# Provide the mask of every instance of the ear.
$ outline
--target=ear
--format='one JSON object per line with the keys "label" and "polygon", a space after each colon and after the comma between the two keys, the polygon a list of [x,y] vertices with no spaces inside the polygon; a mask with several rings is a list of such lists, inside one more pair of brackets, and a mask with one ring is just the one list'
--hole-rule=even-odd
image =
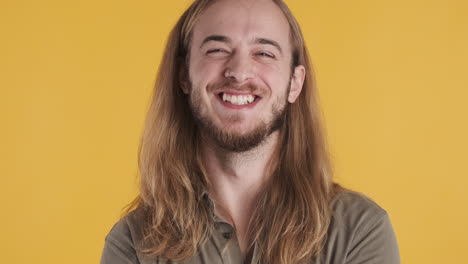
{"label": "ear", "polygon": [[292,75],[291,82],[290,91],[288,97],[288,102],[290,103],[294,103],[299,95],[302,89],[305,78],[305,68],[303,65],[299,65],[294,68],[293,77]]}
{"label": "ear", "polygon": [[188,71],[186,65],[183,63],[179,65],[181,65],[181,69],[179,71],[179,77],[178,75],[180,82],[180,87],[185,94],[189,94],[189,90]]}

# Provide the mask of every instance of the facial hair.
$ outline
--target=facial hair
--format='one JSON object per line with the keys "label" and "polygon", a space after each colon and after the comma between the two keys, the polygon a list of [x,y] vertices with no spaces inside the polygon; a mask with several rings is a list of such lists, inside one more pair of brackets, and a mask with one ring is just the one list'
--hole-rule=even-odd
{"label": "facial hair", "polygon": [[[243,152],[251,150],[260,145],[274,132],[280,129],[284,125],[288,105],[287,98],[289,94],[291,79],[290,79],[284,96],[279,98],[272,106],[272,117],[269,122],[261,121],[254,129],[247,133],[240,135],[220,128],[215,125],[212,119],[204,113],[202,106],[201,94],[193,91],[191,82],[190,84],[189,103],[195,123],[200,130],[201,136],[212,140],[217,146],[227,151],[234,152]],[[249,89],[255,89],[255,87],[251,88]]]}

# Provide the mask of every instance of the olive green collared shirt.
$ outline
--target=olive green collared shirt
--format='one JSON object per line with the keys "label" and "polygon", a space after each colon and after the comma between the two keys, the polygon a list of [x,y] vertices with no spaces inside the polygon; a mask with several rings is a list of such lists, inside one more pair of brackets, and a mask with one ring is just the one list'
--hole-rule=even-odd
{"label": "olive green collared shirt", "polygon": [[[327,235],[327,239],[320,254],[310,260],[310,264],[400,264],[400,258],[396,238],[387,212],[375,203],[358,194],[350,192],[344,192],[337,195],[332,202],[333,214]],[[132,212],[115,224],[106,238],[100,264],[168,264],[172,263],[195,264],[222,264],[243,264],[244,262],[235,232],[232,226],[214,215],[215,229],[209,240],[200,247],[196,255],[186,260],[178,262],[158,258],[150,259],[144,258],[135,248],[136,242],[141,240],[142,235],[139,231],[140,217],[137,213]],[[254,247],[250,264],[259,264],[257,248]]]}

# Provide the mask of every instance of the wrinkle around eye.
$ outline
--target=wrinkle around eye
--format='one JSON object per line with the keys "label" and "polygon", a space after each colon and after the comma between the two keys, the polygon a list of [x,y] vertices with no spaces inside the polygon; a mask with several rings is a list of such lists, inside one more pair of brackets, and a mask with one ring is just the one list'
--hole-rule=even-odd
{"label": "wrinkle around eye", "polygon": [[207,50],[205,54],[208,55],[219,55],[224,53],[225,54],[229,54],[229,52],[227,50],[219,48],[215,48],[217,49],[211,49]]}
{"label": "wrinkle around eye", "polygon": [[265,57],[275,59],[276,57],[275,55],[268,52],[257,52],[256,55],[258,55],[262,57]]}

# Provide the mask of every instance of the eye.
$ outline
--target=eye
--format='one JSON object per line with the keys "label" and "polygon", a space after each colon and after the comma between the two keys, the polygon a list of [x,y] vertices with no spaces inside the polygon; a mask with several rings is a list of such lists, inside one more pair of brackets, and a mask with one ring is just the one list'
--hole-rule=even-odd
{"label": "eye", "polygon": [[227,52],[227,51],[223,49],[218,48],[216,49],[211,49],[206,52],[206,54],[219,53],[223,52]]}
{"label": "eye", "polygon": [[256,53],[256,54],[262,57],[273,58],[274,58],[276,57],[272,54],[267,52],[260,52]]}

